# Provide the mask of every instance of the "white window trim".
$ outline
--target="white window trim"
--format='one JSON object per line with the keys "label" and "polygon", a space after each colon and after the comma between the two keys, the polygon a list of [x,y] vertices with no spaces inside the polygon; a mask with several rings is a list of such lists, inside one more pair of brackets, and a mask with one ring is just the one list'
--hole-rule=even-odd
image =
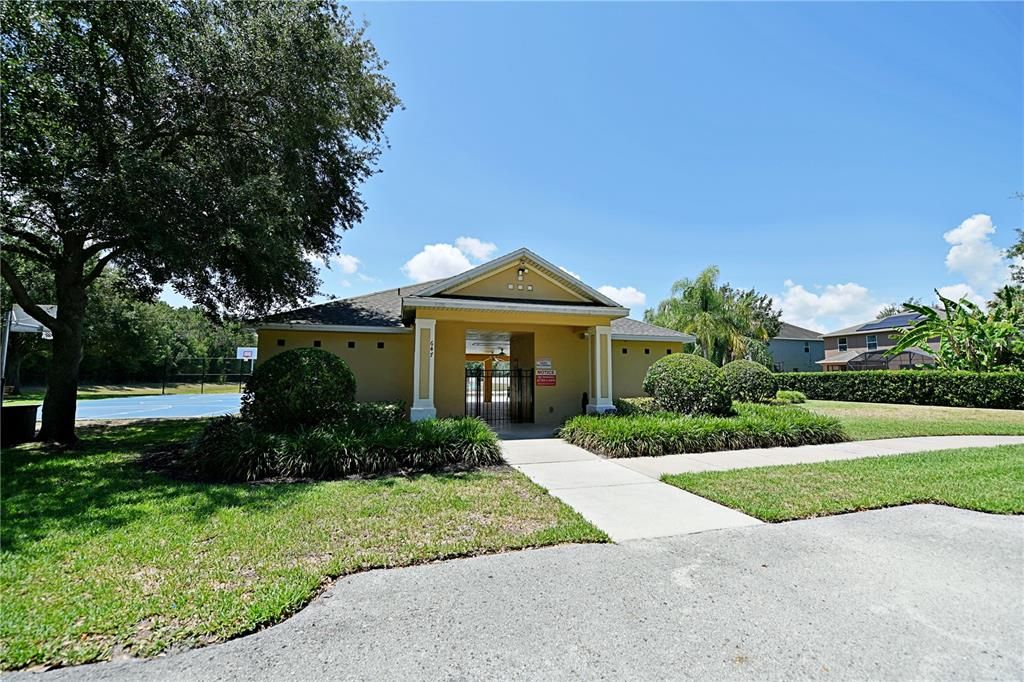
{"label": "white window trim", "polygon": [[848,342],[848,337],[837,337],[837,348],[839,352],[843,352],[847,351],[849,347]]}
{"label": "white window trim", "polygon": [[[877,335],[866,335],[866,347],[868,351],[874,351],[878,349],[878,342]],[[872,349],[872,339],[874,339],[874,346]]]}

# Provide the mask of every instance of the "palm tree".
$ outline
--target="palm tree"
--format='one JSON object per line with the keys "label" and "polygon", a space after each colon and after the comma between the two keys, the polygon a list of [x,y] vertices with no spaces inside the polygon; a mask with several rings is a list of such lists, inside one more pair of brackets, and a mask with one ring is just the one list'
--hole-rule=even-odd
{"label": "palm tree", "polygon": [[697,352],[707,359],[720,365],[732,359],[745,357],[751,340],[767,341],[778,331],[778,313],[771,313],[771,300],[755,291],[738,291],[726,284],[718,285],[719,269],[715,266],[709,266],[694,279],[682,279],[674,283],[670,297],[660,302],[656,308],[646,311],[645,320],[650,323],[691,334],[697,338]]}

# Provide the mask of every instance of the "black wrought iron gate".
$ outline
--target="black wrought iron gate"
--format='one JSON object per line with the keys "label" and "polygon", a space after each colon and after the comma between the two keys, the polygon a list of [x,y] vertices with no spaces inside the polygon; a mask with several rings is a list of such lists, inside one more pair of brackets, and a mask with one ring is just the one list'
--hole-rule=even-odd
{"label": "black wrought iron gate", "polygon": [[534,383],[534,371],[530,369],[502,369],[466,368],[465,377],[465,415],[479,417],[492,425],[512,423],[533,423]]}

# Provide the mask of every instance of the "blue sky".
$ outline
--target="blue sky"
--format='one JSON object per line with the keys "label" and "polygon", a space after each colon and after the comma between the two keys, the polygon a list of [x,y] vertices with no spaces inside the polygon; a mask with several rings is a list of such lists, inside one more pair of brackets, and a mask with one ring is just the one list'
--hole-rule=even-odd
{"label": "blue sky", "polygon": [[823,330],[870,318],[879,305],[917,295],[930,301],[933,287],[985,297],[1006,275],[999,251],[1013,242],[1024,204],[1010,195],[1024,189],[1024,5],[923,3],[381,4],[352,4],[354,16],[364,19],[406,106],[386,126],[391,145],[363,192],[369,207],[365,222],[343,236],[344,257],[324,273],[325,291],[336,296],[355,295],[450,271],[525,245],[596,286],[612,287],[637,316],[667,294],[672,282],[716,263],[726,281],[776,295],[786,319]]}

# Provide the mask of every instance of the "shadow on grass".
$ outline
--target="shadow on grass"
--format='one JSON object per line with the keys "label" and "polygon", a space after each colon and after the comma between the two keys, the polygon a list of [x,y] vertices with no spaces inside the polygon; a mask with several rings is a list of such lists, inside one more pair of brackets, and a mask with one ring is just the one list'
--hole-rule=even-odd
{"label": "shadow on grass", "polygon": [[[177,420],[82,428],[80,449],[64,450],[34,443],[4,450],[0,459],[0,513],[3,519],[0,544],[6,552],[18,553],[38,549],[38,544],[56,533],[104,533],[156,515],[187,515],[191,521],[204,521],[225,508],[241,507],[254,512],[289,504],[327,481],[261,481],[249,483],[214,483],[186,480],[148,469],[139,461],[147,452],[164,447],[181,447],[199,432],[206,420]],[[444,480],[473,481],[488,475],[482,470],[404,475],[399,473],[360,480],[363,484],[383,490],[394,487],[399,480],[414,479],[422,475]]]}

